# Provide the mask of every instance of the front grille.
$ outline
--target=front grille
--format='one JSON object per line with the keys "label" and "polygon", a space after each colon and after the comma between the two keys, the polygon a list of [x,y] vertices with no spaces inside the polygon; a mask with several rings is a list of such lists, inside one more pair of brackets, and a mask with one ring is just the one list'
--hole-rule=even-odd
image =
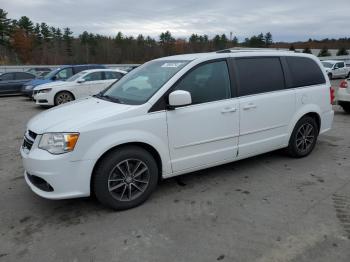
{"label": "front grille", "polygon": [[30,130],[26,130],[28,131],[25,133],[23,142],[22,146],[25,150],[26,149],[30,151],[32,147],[37,136],[37,134]]}

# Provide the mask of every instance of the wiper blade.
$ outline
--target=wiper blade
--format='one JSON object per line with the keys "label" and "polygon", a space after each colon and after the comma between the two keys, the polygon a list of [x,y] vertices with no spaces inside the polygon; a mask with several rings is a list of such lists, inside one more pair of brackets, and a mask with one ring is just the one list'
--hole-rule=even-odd
{"label": "wiper blade", "polygon": [[105,100],[117,103],[122,103],[119,99],[111,96],[106,95],[102,95],[102,93],[99,93],[93,96],[94,97],[99,98]]}

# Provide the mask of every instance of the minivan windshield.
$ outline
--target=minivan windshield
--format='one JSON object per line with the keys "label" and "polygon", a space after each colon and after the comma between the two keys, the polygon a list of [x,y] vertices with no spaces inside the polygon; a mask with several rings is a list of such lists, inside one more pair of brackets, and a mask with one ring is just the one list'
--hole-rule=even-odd
{"label": "minivan windshield", "polygon": [[156,61],[151,61],[133,70],[118,81],[113,84],[109,88],[97,95],[97,97],[115,102],[134,105],[139,105],[144,103],[150,99],[163,85],[186,65],[191,61],[187,60],[154,60]]}
{"label": "minivan windshield", "polygon": [[326,68],[332,68],[334,64],[332,63],[326,62],[322,62],[323,66]]}

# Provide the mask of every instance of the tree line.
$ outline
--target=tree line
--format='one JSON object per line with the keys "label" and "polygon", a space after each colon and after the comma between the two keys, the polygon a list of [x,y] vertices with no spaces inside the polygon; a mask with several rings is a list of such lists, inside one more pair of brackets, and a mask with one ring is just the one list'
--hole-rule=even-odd
{"label": "tree line", "polygon": [[[192,34],[188,39],[180,38],[176,38],[168,31],[161,33],[157,39],[140,34],[136,37],[124,35],[121,31],[114,36],[106,36],[85,31],[76,37],[69,27],[63,28],[55,27],[51,26],[44,22],[40,23],[35,23],[26,16],[22,16],[18,20],[9,18],[6,10],[0,9],[0,64],[68,64],[91,63],[113,64],[114,63],[142,63],[149,60],[164,56],[179,54],[198,52],[207,52],[220,50],[235,47],[273,47],[279,44],[273,42],[273,38],[271,32],[263,33],[246,38],[241,42],[231,33],[229,38],[226,34],[218,34],[211,38],[207,35]],[[345,40],[350,44],[350,39]]]}

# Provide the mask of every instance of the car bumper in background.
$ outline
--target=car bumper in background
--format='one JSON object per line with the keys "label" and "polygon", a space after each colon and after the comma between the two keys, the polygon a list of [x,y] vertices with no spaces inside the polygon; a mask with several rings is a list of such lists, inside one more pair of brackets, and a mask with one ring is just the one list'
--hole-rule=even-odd
{"label": "car bumper in background", "polygon": [[50,95],[46,93],[37,93],[33,95],[33,98],[36,102],[36,104],[41,105],[54,105],[54,102]]}
{"label": "car bumper in background", "polygon": [[338,88],[338,90],[336,96],[336,100],[339,102],[343,101],[346,102],[350,102],[350,89],[348,88]]}

